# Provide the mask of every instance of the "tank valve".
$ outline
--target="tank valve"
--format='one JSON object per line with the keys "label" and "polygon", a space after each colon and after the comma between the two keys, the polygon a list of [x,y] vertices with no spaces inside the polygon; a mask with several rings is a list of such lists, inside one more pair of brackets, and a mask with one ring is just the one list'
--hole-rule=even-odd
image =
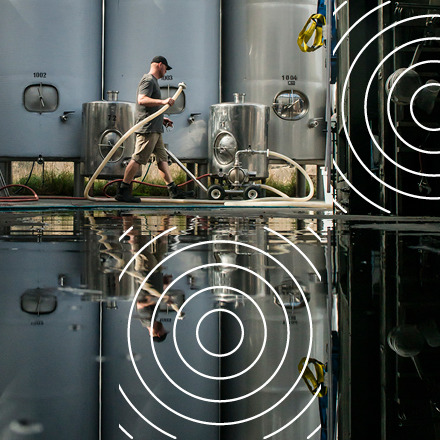
{"label": "tank valve", "polygon": [[75,111],[66,111],[62,113],[64,114],[60,116],[60,119],[63,123],[67,121],[70,114],[75,113]]}
{"label": "tank valve", "polygon": [[196,117],[201,115],[201,113],[191,113],[189,119],[188,117],[188,122],[189,124],[193,124],[195,121]]}
{"label": "tank valve", "polygon": [[309,128],[314,128],[318,127],[319,123],[319,120],[317,119],[311,119],[308,124]]}
{"label": "tank valve", "polygon": [[40,154],[37,159],[37,163],[40,165],[43,165],[44,163],[44,159],[41,154]]}

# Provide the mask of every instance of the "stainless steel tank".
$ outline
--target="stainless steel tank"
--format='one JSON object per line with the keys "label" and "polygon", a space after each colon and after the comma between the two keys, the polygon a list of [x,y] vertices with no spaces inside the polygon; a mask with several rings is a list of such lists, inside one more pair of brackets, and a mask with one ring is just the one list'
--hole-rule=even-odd
{"label": "stainless steel tank", "polygon": [[0,69],[0,113],[3,127],[1,156],[7,158],[35,158],[41,154],[44,158],[79,158],[81,151],[81,106],[83,102],[101,98],[101,1],[78,0],[73,2],[68,0],[46,0],[37,2],[1,0],[0,5],[0,51],[2,58]]}
{"label": "stainless steel tank", "polygon": [[[108,97],[114,100],[89,102],[83,104],[83,143],[84,175],[92,175],[112,148],[119,140],[125,132],[129,130],[134,124],[134,103],[117,101],[117,96],[114,92],[110,92]],[[135,136],[134,134],[129,137],[113,155],[100,174],[101,177],[115,178],[124,176],[125,168],[134,152],[135,142]]]}
{"label": "stainless steel tank", "polygon": [[272,107],[269,128],[269,149],[297,160],[311,163],[323,161],[325,152],[324,124],[326,89],[324,61],[324,48],[312,53],[302,53],[297,44],[298,35],[310,15],[316,12],[316,0],[263,1],[258,0],[225,0],[222,4],[222,54],[222,93],[224,101],[230,100],[237,90],[244,92],[250,101]]}
{"label": "stainless steel tank", "polygon": [[105,14],[106,31],[105,36],[105,89],[120,90],[120,100],[134,101],[138,84],[143,74],[149,71],[151,61],[155,55],[164,55],[172,67],[159,82],[163,97],[173,96],[180,82],[185,82],[187,86],[182,97],[167,113],[174,122],[173,130],[165,133],[164,139],[170,149],[179,159],[196,160],[206,160],[208,156],[208,112],[209,106],[219,101],[220,15],[220,0],[195,0],[188,2],[177,0],[145,0],[137,2],[122,2],[118,0],[107,0]]}
{"label": "stainless steel tank", "polygon": [[[210,110],[209,153],[210,172],[215,175],[227,175],[231,172],[237,159],[241,164],[240,168],[249,174],[253,179],[263,179],[268,177],[268,159],[266,154],[261,154],[268,149],[268,137],[269,107],[253,103],[245,103],[237,98],[237,102],[212,105]],[[230,176],[234,180],[238,176]]]}

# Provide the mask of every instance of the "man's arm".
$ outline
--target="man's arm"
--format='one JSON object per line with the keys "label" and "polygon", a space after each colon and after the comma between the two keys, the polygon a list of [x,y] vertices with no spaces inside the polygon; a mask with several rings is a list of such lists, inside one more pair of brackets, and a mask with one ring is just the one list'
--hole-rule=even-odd
{"label": "man's arm", "polygon": [[150,97],[146,95],[139,94],[138,97],[138,104],[147,107],[156,107],[162,105],[167,105],[167,104],[171,106],[173,105],[175,101],[171,98],[163,99],[165,100],[159,99],[155,99]]}

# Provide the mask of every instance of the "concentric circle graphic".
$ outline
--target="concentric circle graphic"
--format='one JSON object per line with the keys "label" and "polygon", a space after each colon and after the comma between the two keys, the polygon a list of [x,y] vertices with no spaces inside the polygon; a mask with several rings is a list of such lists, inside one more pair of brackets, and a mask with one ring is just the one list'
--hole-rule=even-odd
{"label": "concentric circle graphic", "polygon": [[[410,104],[410,112],[413,119],[416,124],[421,128],[428,131],[434,131],[432,132],[440,131],[440,127],[436,128],[433,128],[425,126],[418,121],[414,113],[414,102],[417,96],[423,89],[431,87],[439,87],[440,85],[440,84],[436,83],[427,83],[417,89],[411,99]],[[437,154],[440,154],[440,151],[436,151]]]}
{"label": "concentric circle graphic", "polygon": [[[350,135],[346,122],[345,108],[341,105],[341,119],[344,131],[350,150],[364,170],[375,180],[385,187],[399,194],[417,199],[433,201],[440,200],[439,196],[426,196],[407,192],[393,186],[383,180],[372,171],[362,160],[357,152]],[[380,147],[375,139],[368,123],[367,108],[368,93],[375,75],[383,63],[395,53],[405,47],[426,40],[440,40],[440,37],[431,37],[427,38],[420,38],[409,41],[395,49],[382,60],[375,70],[369,81],[367,89],[364,96],[364,112],[366,123],[366,127],[369,133],[371,140],[379,151],[396,166],[410,173],[426,177],[440,177],[440,174],[430,174],[413,171],[406,168],[389,158]],[[347,73],[342,89],[342,95],[341,102],[345,102],[349,83],[353,70],[360,58],[368,47],[383,34],[402,24],[416,20],[440,17],[440,14],[426,14],[422,15],[418,15],[406,18],[395,22],[383,29],[375,35],[364,45],[351,63]],[[440,151],[429,151],[421,149],[412,145],[408,145],[405,140],[399,137],[405,143],[413,149],[420,152],[428,154],[440,154]],[[435,59],[427,60],[417,64],[418,65],[430,63],[440,63]],[[369,203],[377,207],[372,201],[364,197]],[[387,104],[390,103],[391,89]],[[379,209],[386,211],[383,207],[379,207]],[[410,68],[414,68],[416,64]],[[391,124],[392,128],[395,125]],[[393,85],[397,83],[398,79]]]}
{"label": "concentric circle graphic", "polygon": [[[237,377],[245,373],[253,367],[259,360],[263,354],[266,346],[267,338],[267,327],[265,318],[263,312],[256,302],[251,296],[240,290],[232,287],[227,287],[226,289],[236,292],[248,298],[257,309],[262,319],[264,330],[263,344],[257,357],[246,369],[236,374],[228,376],[212,376],[204,374],[195,369],[186,361],[181,353],[177,343],[176,330],[177,320],[174,321],[173,330],[174,344],[179,357],[188,368],[195,373],[205,378],[217,380],[225,380]],[[222,403],[230,402],[243,399],[257,392],[266,385],[266,383],[261,387],[249,394],[236,399],[223,399],[219,400],[213,399],[206,399],[187,392],[173,381],[161,367],[160,363],[156,355],[154,344],[153,350],[156,360],[163,373],[171,383],[177,387],[181,391],[195,398],[209,402]],[[213,286],[201,290],[195,293],[188,298],[179,309],[179,314],[189,302],[198,295],[207,291],[218,289],[225,289],[224,286]],[[239,266],[223,263],[213,263],[209,265],[205,265],[205,267],[216,267],[220,266],[227,267],[244,268]],[[283,363],[289,347],[290,332],[288,330],[286,346],[281,364]],[[176,278],[175,282],[192,272],[199,269],[199,266],[188,271]],[[275,291],[272,286],[263,279],[271,290]],[[249,269],[245,269],[256,276],[257,274]],[[277,370],[271,377],[269,381],[276,375]],[[224,308],[223,311],[230,312]],[[287,312],[284,313],[287,317]]]}
{"label": "concentric circle graphic", "polygon": [[[244,327],[242,322],[240,318],[233,312],[227,309],[217,308],[219,309],[214,309],[205,313],[199,321],[196,328],[196,338],[200,348],[208,354],[212,356],[220,358],[229,356],[236,352],[241,346],[243,342],[244,338]],[[235,318],[238,323],[240,327],[241,333],[240,339],[238,343],[234,349],[228,352],[224,353],[216,353],[212,352],[205,348],[200,339],[200,327],[204,319],[209,315],[215,313],[220,313],[223,312],[231,315]]]}
{"label": "concentric circle graphic", "polygon": [[[416,63],[404,70],[398,77],[396,81],[392,86],[387,101],[387,114],[390,125],[393,131],[402,143],[403,143],[410,148],[416,151],[428,154],[440,154],[440,151],[432,151],[426,150],[416,147],[405,140],[400,134],[392,122],[390,103],[392,94],[399,81],[407,72],[416,68],[422,65],[435,63],[440,65],[440,60],[427,60],[422,62]],[[410,173],[417,175],[429,177],[440,177],[440,174],[429,174],[417,172],[406,168],[394,161],[379,148],[383,155],[394,164],[398,167]],[[418,91],[433,85],[431,84],[425,84],[416,91],[411,98],[410,105],[410,110],[414,120],[415,119],[412,108],[415,97],[416,98]],[[401,46],[393,51],[389,56],[393,55]],[[422,41],[428,41],[425,37]],[[402,46],[408,46],[408,43]],[[374,145],[377,145],[376,140]]]}
{"label": "concentric circle graphic", "polygon": [[[311,314],[307,299],[300,285],[294,276],[287,267],[267,252],[247,243],[239,242],[231,240],[209,240],[201,242],[194,243],[177,250],[168,255],[149,272],[141,284],[133,300],[128,317],[127,332],[128,345],[130,358],[134,369],[140,381],[144,387],[157,402],[172,413],[182,418],[199,424],[217,426],[225,426],[241,424],[256,419],[273,410],[279,405],[291,394],[298,384],[302,377],[307,366],[311,351],[313,338],[313,331]],[[150,388],[144,380],[139,371],[133,357],[130,331],[133,312],[137,299],[143,287],[155,270],[164,263],[178,254],[186,250],[214,243],[217,244],[230,244],[247,248],[264,255],[278,265],[288,276],[293,282],[303,298],[309,322],[309,333],[310,335],[306,359],[304,366],[295,381],[285,394],[276,402],[270,407],[259,413],[244,419],[227,422],[213,422],[194,418],[175,410],[160,399]],[[264,282],[274,294],[280,302],[287,323],[288,321],[288,315],[283,303],[276,290],[260,275],[243,266],[226,263],[211,263],[194,268],[180,275],[166,288],[159,298],[154,309],[152,319],[154,321],[156,315],[161,301],[171,287],[180,279],[195,270],[216,266],[231,267],[246,271]],[[213,399],[207,399],[179,389],[197,399],[212,402],[229,402],[243,399],[254,394],[267,385],[277,373],[281,367],[287,354],[290,337],[290,331],[289,326],[286,326],[287,334],[286,343],[286,347],[280,363],[271,377],[260,387],[245,395],[232,399],[217,400]],[[154,343],[151,335],[150,341],[157,365],[161,368],[162,374],[167,375],[161,366],[154,349]],[[227,288],[232,290],[231,286],[215,286],[223,289]],[[175,337],[176,320],[175,320],[173,332]],[[316,268],[309,262],[312,266],[316,273]],[[213,289],[212,287],[203,290]],[[200,290],[197,294],[203,293]],[[183,304],[179,312],[183,309]]]}

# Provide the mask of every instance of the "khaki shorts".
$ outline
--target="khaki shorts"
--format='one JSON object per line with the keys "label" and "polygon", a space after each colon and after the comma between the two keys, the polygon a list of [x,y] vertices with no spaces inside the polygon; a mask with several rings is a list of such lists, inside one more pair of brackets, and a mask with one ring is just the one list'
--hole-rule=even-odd
{"label": "khaki shorts", "polygon": [[143,165],[147,164],[148,160],[153,153],[155,154],[157,162],[168,161],[168,155],[165,149],[161,133],[156,133],[138,134],[137,132],[136,137],[135,151],[131,158],[139,163]]}

